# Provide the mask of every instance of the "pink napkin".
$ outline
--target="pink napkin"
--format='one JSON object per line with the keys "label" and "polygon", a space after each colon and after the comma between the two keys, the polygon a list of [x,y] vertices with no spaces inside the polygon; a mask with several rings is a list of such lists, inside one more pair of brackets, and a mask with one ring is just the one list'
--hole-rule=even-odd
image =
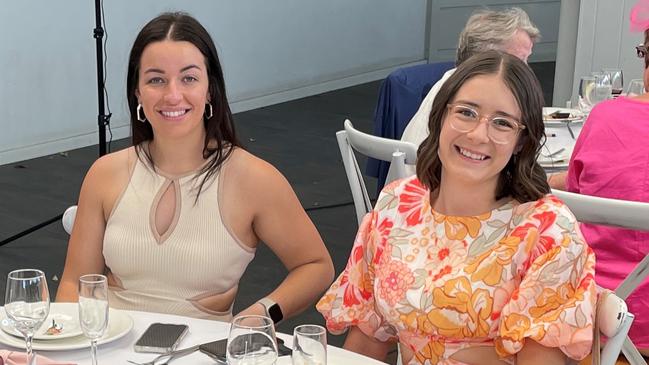
{"label": "pink napkin", "polygon": [[[6,350],[0,350],[0,365],[23,365],[27,363],[26,354],[23,352],[18,352]],[[75,365],[77,364],[66,362],[61,362],[55,361],[39,355],[36,355],[36,365]]]}

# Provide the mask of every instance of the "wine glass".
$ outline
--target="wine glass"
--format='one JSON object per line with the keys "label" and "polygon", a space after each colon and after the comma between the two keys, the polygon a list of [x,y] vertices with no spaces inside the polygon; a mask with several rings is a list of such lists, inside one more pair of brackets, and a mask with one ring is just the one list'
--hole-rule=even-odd
{"label": "wine glass", "polygon": [[297,326],[294,330],[293,341],[292,364],[295,365],[327,365],[327,343],[326,330],[324,327],[317,325],[311,325],[310,324]]}
{"label": "wine glass", "polygon": [[275,364],[278,356],[277,344],[273,322],[270,318],[264,316],[254,315],[245,315],[237,317],[232,321],[228,340],[226,356],[228,365],[268,365]]}
{"label": "wine glass", "polygon": [[12,320],[17,331],[21,333],[25,339],[27,357],[29,365],[35,365],[35,357],[32,350],[32,342],[35,330],[41,326],[49,314],[50,301],[48,288],[45,275],[42,271],[33,269],[14,270],[8,274],[6,289],[5,304],[5,310],[8,317]]}
{"label": "wine glass", "polygon": [[106,276],[98,274],[90,274],[79,277],[79,297],[78,302],[80,326],[85,336],[91,340],[91,357],[93,365],[97,365],[97,340],[105,333],[108,323],[109,310],[108,303],[108,293],[107,280]]}
{"label": "wine glass", "polygon": [[644,85],[644,81],[641,79],[632,79],[628,87],[627,96],[636,96],[641,95],[645,93]]}
{"label": "wine glass", "polygon": [[590,100],[591,100],[593,106],[612,97],[612,87],[610,75],[605,73],[598,73],[594,76],[595,78],[595,83],[594,90],[591,94]]}
{"label": "wine glass", "polygon": [[585,114],[589,113],[593,106],[592,97],[594,92],[595,86],[595,76],[583,76],[580,81],[579,90],[579,99],[578,103],[579,105],[579,109]]}
{"label": "wine glass", "polygon": [[607,75],[609,80],[611,84],[612,94],[615,97],[619,96],[623,90],[623,73],[621,69],[611,68],[603,68],[603,74]]}

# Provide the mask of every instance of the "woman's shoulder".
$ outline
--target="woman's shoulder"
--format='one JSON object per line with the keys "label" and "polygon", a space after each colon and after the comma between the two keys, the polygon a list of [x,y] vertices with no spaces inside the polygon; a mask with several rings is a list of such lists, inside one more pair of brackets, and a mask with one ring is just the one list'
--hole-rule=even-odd
{"label": "woman's shoulder", "polygon": [[400,179],[395,180],[385,185],[382,189],[379,194],[379,200],[382,196],[391,195],[399,195],[415,191],[420,192],[422,196],[425,192],[427,193],[428,189],[424,186],[422,182],[418,180],[416,175],[412,175],[412,176]]}
{"label": "woman's shoulder", "polygon": [[88,172],[87,178],[94,178],[106,181],[112,181],[125,175],[129,175],[132,168],[138,158],[134,147],[130,147],[102,156],[93,163]]}
{"label": "woman's shoulder", "polygon": [[518,204],[514,209],[514,216],[525,218],[527,218],[522,220],[519,217],[519,221],[524,221],[528,222],[531,220],[543,225],[547,225],[555,222],[560,223],[576,222],[576,219],[565,203],[558,197],[550,193],[549,193],[536,200]]}
{"label": "woman's shoulder", "polygon": [[279,170],[270,163],[262,159],[239,147],[235,147],[223,166],[224,172],[223,178],[227,181],[228,186],[235,187],[240,192],[247,196],[259,196],[260,194],[266,196],[273,192],[285,192],[290,186],[287,180]]}
{"label": "woman's shoulder", "polygon": [[239,147],[234,147],[225,164],[229,174],[238,179],[248,180],[271,178],[274,176],[281,175],[277,169],[273,165],[266,161]]}

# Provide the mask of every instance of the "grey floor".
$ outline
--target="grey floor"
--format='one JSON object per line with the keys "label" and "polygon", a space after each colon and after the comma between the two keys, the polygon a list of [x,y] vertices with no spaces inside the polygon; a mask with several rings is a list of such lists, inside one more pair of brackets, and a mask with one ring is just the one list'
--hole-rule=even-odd
{"label": "grey floor", "polygon": [[[249,151],[273,164],[286,176],[321,234],[333,259],[337,274],[343,269],[357,228],[354,210],[334,133],[341,129],[344,118],[351,119],[356,128],[368,132],[372,131],[372,118],[380,84],[378,81],[241,113],[235,115],[236,128],[242,141]],[[79,188],[86,171],[97,156],[97,147],[93,146],[31,160],[0,166],[0,241],[63,212],[68,206],[76,204]],[[4,277],[13,269],[31,267],[43,269],[47,273],[52,296],[56,291],[66,253],[68,236],[63,230],[60,223],[56,222],[0,248],[0,304],[4,303]],[[262,246],[243,278],[234,310],[247,306],[274,288],[285,274],[284,268],[273,254]],[[545,92],[545,99],[551,102],[554,73],[554,62],[532,64]],[[281,324],[278,330],[289,334],[297,323],[323,323],[322,317],[312,308]],[[112,143],[112,149],[117,150],[128,145],[127,139]],[[342,337],[330,336],[329,343],[341,346]],[[370,191],[376,191],[370,185],[376,183],[369,179]]]}

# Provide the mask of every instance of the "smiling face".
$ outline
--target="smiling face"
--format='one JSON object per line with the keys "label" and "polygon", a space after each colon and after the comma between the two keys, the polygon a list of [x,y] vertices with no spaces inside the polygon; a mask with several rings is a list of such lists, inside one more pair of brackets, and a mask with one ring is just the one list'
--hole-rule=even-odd
{"label": "smiling face", "polygon": [[[495,192],[501,172],[505,167],[513,154],[519,137],[512,138],[511,142],[504,144],[494,143],[488,136],[488,125],[483,121],[473,130],[465,133],[459,132],[451,127],[449,121],[453,116],[448,110],[443,120],[440,134],[438,155],[442,165],[442,180],[447,179],[455,184],[465,184],[467,188],[478,185],[489,184]],[[484,116],[492,116],[501,115],[521,120],[521,112],[515,97],[498,74],[475,76],[464,83],[459,89],[450,103],[458,103],[472,106],[479,113]]]}
{"label": "smiling face", "polygon": [[140,60],[139,77],[136,93],[137,98],[142,107],[147,120],[151,124],[155,137],[168,138],[180,138],[192,135],[201,139],[205,132],[203,117],[205,106],[209,99],[208,91],[209,81],[203,54],[190,42],[165,40],[148,44],[143,52]]}

